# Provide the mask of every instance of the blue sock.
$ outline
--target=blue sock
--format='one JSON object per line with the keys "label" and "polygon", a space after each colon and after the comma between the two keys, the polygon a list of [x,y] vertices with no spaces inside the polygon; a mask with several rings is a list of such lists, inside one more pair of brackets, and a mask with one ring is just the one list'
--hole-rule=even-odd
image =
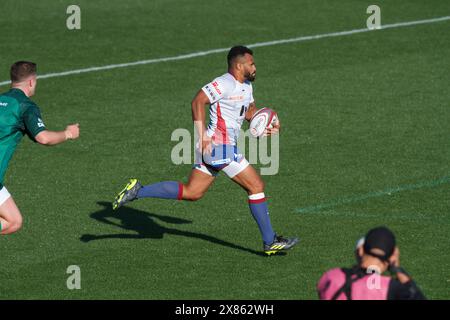
{"label": "blue sock", "polygon": [[137,198],[143,198],[150,197],[155,198],[172,199],[176,199],[181,200],[183,191],[183,184],[175,181],[163,181],[165,182],[154,183],[156,184],[148,185],[144,186],[138,191]]}
{"label": "blue sock", "polygon": [[250,195],[249,198],[249,206],[252,214],[259,227],[263,240],[264,244],[271,244],[275,237],[275,233],[272,228],[269,215],[267,203],[263,192],[258,194]]}

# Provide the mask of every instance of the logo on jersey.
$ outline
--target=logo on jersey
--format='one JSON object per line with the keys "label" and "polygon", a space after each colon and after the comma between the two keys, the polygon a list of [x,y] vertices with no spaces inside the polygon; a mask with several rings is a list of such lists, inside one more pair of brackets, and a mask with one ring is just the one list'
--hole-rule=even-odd
{"label": "logo on jersey", "polygon": [[237,96],[231,96],[227,99],[234,101],[240,101],[244,100],[245,97],[241,95],[239,97],[239,95]]}
{"label": "logo on jersey", "polygon": [[4,102],[0,102],[0,107],[4,107],[8,106],[8,103]]}
{"label": "logo on jersey", "polygon": [[205,88],[209,94],[211,99],[215,101],[216,99],[217,101],[217,97],[216,95],[211,89],[209,85],[206,85]]}
{"label": "logo on jersey", "polygon": [[220,96],[221,94],[221,92],[219,88],[219,83],[218,85],[217,81],[213,81],[215,82],[212,82],[212,84],[214,88],[217,92]]}
{"label": "logo on jersey", "polygon": [[42,119],[40,118],[38,118],[37,126],[41,128],[41,127],[45,127],[45,124],[44,124]]}

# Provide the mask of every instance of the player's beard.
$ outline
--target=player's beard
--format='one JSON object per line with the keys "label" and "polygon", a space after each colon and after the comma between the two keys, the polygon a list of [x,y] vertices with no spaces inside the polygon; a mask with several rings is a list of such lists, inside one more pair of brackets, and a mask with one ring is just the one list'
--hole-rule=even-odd
{"label": "player's beard", "polygon": [[255,81],[256,76],[256,72],[255,72],[252,74],[251,75],[248,71],[245,75],[245,77],[248,81],[252,82]]}

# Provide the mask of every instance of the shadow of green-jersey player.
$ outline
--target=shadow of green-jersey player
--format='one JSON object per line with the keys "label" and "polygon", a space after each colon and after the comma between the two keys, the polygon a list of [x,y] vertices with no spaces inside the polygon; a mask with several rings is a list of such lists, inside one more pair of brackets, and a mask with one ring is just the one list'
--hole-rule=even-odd
{"label": "shadow of green-jersey player", "polygon": [[33,96],[35,92],[37,80],[35,63],[24,61],[18,61],[11,66],[11,89],[5,93],[0,95],[0,230],[1,234],[8,234],[13,233],[20,229],[22,222],[22,216],[16,204],[6,188],[3,184],[3,180],[10,160],[18,144],[25,134],[35,141],[43,145],[55,145],[71,139],[77,139],[79,135],[79,124],[68,125],[64,131],[51,131],[47,129],[41,117],[40,111],[38,107],[29,97]]}

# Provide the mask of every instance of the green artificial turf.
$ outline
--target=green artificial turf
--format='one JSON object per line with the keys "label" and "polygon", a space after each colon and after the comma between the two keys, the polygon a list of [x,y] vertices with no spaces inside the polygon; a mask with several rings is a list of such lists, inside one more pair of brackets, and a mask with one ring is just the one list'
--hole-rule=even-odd
{"label": "green artificial turf", "polygon": [[[321,274],[331,267],[352,265],[355,241],[373,227],[385,224],[396,233],[403,265],[413,276],[429,299],[450,299],[449,240],[450,229],[450,112],[449,105],[450,21],[255,48],[254,55],[258,71],[254,89],[256,104],[277,110],[282,124],[280,139],[280,167],[277,175],[264,176],[272,224],[279,234],[301,237],[301,242],[286,255],[267,258],[261,255],[262,244],[257,227],[248,209],[246,194],[222,173],[203,199],[195,203],[147,199],[134,202],[115,213],[109,205],[129,177],[137,177],[145,184],[166,180],[186,181],[192,166],[172,164],[170,154],[177,142],[171,141],[171,133],[179,127],[192,131],[190,101],[201,86],[226,71],[226,52],[184,60],[158,63],[39,80],[37,94],[33,99],[40,107],[48,129],[61,130],[69,123],[80,122],[81,139],[48,149],[24,139],[13,158],[4,183],[22,211],[25,223],[19,233],[1,238],[0,299],[317,299],[315,286]],[[8,79],[9,66],[16,60],[27,59],[37,62],[40,74],[165,57],[252,43],[365,28],[369,1],[222,1],[77,1],[82,13],[82,30],[70,31],[66,29],[66,8],[72,1],[3,0],[0,24],[0,82]],[[428,19],[450,15],[450,7],[447,1],[380,1],[382,24]],[[67,269],[72,264],[81,268],[81,290],[67,290]]]}

